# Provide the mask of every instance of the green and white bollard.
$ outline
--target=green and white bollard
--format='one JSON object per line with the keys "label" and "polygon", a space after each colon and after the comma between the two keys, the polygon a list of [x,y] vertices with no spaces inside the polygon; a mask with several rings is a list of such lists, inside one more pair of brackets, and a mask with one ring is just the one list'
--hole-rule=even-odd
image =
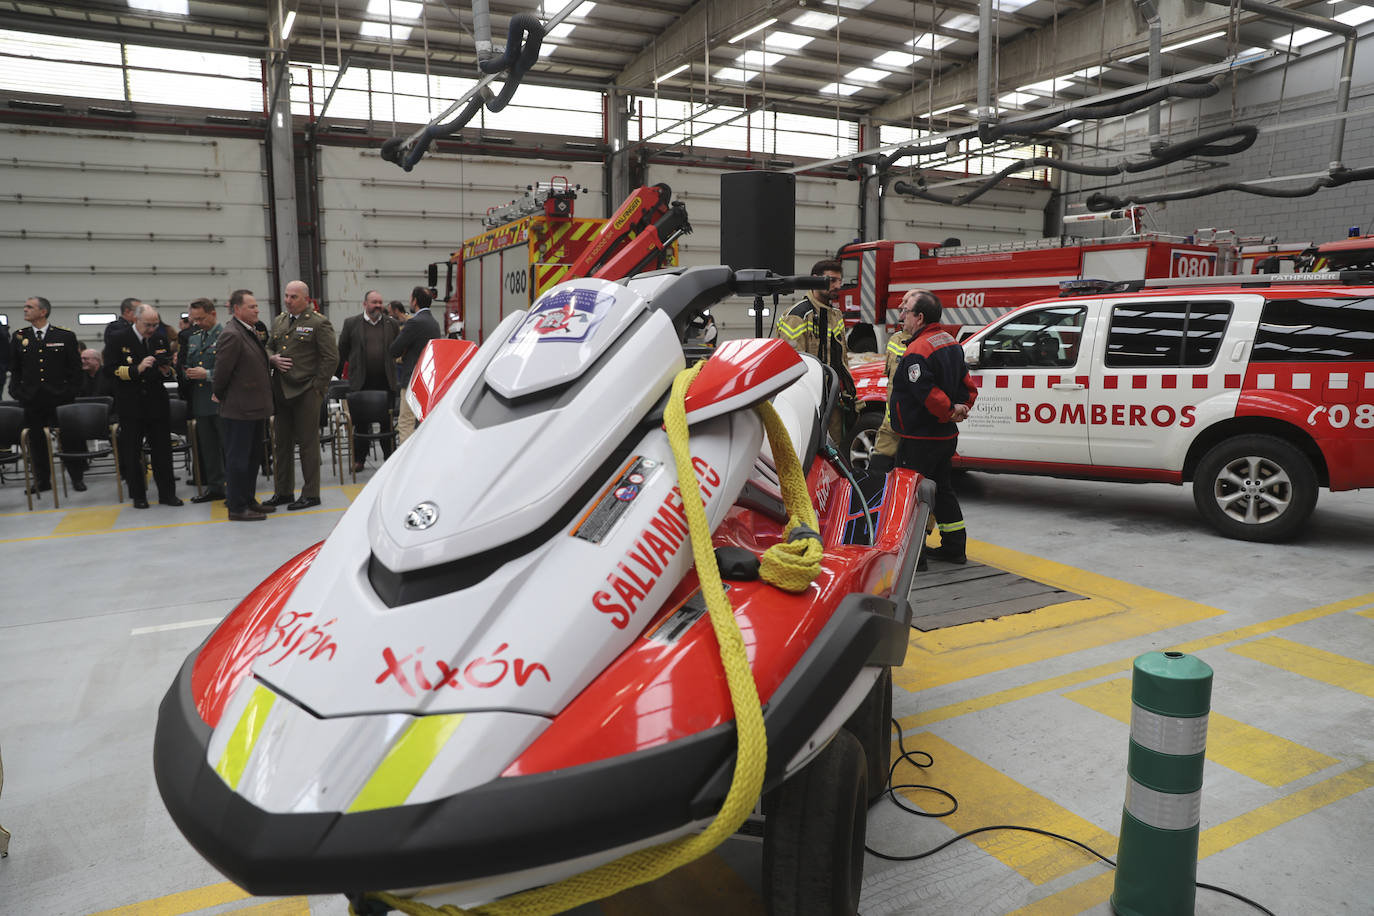
{"label": "green and white bollard", "polygon": [[1194,913],[1201,792],[1213,669],[1199,659],[1179,652],[1150,652],[1135,659],[1132,686],[1131,736],[1128,760],[1128,777],[1111,908],[1119,916],[1177,916]]}

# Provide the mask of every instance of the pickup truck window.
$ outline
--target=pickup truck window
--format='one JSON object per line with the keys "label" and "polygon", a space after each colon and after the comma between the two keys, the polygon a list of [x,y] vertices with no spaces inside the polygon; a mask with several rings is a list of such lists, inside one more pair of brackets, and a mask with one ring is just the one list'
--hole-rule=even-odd
{"label": "pickup truck window", "polygon": [[1264,303],[1253,352],[1253,360],[1284,362],[1361,361],[1374,362],[1374,298],[1354,298],[1272,299]]}
{"label": "pickup truck window", "polygon": [[1035,310],[1017,316],[988,334],[983,340],[981,364],[982,368],[1071,367],[1077,363],[1082,330],[1086,314],[1086,308],[1065,306]]}
{"label": "pickup truck window", "polygon": [[1198,301],[1170,300],[1159,302],[1132,302],[1115,306],[1112,310],[1105,365],[1111,368],[1171,368],[1208,366],[1214,361],[1232,312],[1232,303],[1225,301]]}

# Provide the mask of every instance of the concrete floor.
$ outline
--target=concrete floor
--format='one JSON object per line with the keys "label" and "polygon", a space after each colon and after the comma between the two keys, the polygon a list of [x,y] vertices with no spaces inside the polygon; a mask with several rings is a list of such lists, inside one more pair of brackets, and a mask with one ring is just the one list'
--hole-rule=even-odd
{"label": "concrete floor", "polygon": [[[1216,669],[1202,811],[1200,880],[1235,889],[1281,914],[1374,914],[1374,869],[1369,865],[1374,808],[1374,492],[1323,495],[1305,536],[1290,545],[1260,545],[1220,539],[1201,524],[1187,489],[969,475],[960,480],[975,559],[1086,596],[1084,600],[985,623],[913,634],[907,665],[896,676],[895,709],[910,748],[931,752],[936,764],[921,774],[899,771],[899,781],[938,785],[959,797],[959,812],[947,819],[914,818],[883,801],[870,812],[869,846],[893,853],[923,852],[961,831],[992,823],[1026,824],[1067,833],[1113,856],[1123,801],[1131,659],[1144,651],[1176,647],[1196,654]],[[323,507],[250,524],[227,524],[222,503],[138,511],[113,505],[110,478],[92,477],[90,490],[56,510],[26,511],[18,485],[0,486],[0,575],[8,586],[0,605],[0,736],[6,769],[0,823],[14,834],[9,859],[0,860],[0,916],[235,914],[342,916],[338,898],[247,899],[200,859],[169,822],[152,781],[151,742],[157,704],[185,656],[252,585],[292,554],[327,535],[357,488],[326,485]],[[981,834],[914,864],[868,858],[861,909],[864,914],[1107,914],[1112,872],[1073,847],[1025,834]],[[740,839],[658,883],[579,910],[581,914],[760,914],[757,843]],[[1196,913],[1223,915],[1256,912],[1238,901],[1199,890]],[[914,803],[937,809],[945,802],[929,793],[911,792]]]}

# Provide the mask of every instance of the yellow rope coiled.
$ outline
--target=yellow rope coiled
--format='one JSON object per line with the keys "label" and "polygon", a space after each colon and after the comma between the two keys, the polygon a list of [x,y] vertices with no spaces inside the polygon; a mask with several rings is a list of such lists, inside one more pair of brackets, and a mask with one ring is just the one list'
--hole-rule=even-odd
{"label": "yellow rope coiled", "polygon": [[[677,374],[665,413],[665,427],[674,458],[701,589],[720,650],[737,728],[737,762],[730,787],[719,813],[701,833],[642,850],[570,878],[468,909],[450,905],[437,907],[385,892],[367,896],[409,916],[550,916],[655,880],[706,854],[736,832],[754,808],[761,791],[767,761],[767,741],[761,706],[742,638],[722,582],[689,449],[684,402],[686,391],[702,367],[702,362]],[[770,403],[758,406],[773,447],[792,527],[799,521],[814,531],[817,523],[790,437]],[[761,578],[788,591],[803,591],[819,569],[820,541],[809,537],[766,550],[761,566]]]}

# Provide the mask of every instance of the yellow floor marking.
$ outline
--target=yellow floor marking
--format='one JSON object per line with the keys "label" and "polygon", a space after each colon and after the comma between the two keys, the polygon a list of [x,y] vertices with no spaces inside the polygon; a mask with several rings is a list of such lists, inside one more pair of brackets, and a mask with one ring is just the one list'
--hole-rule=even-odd
{"label": "yellow floor marking", "polygon": [[307,897],[303,896],[269,899],[254,905],[225,911],[235,916],[311,916],[311,911]]}
{"label": "yellow floor marking", "polygon": [[[1094,680],[1132,671],[1133,658],[1125,658],[1082,670],[925,711],[899,720],[903,731],[927,725]],[[1302,623],[1367,606],[1374,600],[1374,592],[1362,595],[1177,645],[1160,647],[1191,653],[1282,629]],[[923,663],[923,659],[909,655],[903,669],[894,671],[894,683],[902,684],[902,675],[906,667]]]}
{"label": "yellow floor marking", "polygon": [[[1278,799],[1202,832],[1199,839],[1199,860],[1231,848],[1314,811],[1374,786],[1374,762],[1358,767]],[[1072,916],[1098,905],[1107,900],[1113,890],[1114,874],[1106,872],[1012,912],[1007,916]]]}
{"label": "yellow floor marking", "polygon": [[364,487],[364,484],[350,484],[339,487],[350,504],[356,499]]}
{"label": "yellow floor marking", "polygon": [[1270,637],[1259,641],[1231,647],[1229,651],[1297,674],[1308,678],[1374,698],[1374,665],[1276,637]]}
{"label": "yellow floor marking", "polygon": [[[1270,786],[1279,787],[1339,763],[1339,760],[1220,714],[1213,709],[1209,719],[1206,757],[1214,762]],[[1128,725],[1131,715],[1131,678],[1121,678],[1067,693],[1065,697]]]}
{"label": "yellow floor marking", "polygon": [[121,506],[69,510],[52,531],[52,536],[101,533],[112,530],[121,511]]}
{"label": "yellow floor marking", "polygon": [[[1116,839],[1106,832],[931,733],[923,733],[908,740],[908,745],[929,753],[934,759],[934,766],[922,771],[918,781],[946,788],[962,801],[956,813],[941,820],[951,831],[960,832],[991,824],[1031,824],[1040,828],[1071,836],[1109,856],[1115,853]],[[1082,868],[1087,853],[1066,855],[1059,841],[1022,832],[999,831],[973,836],[972,841],[1037,886]],[[929,810],[941,810],[947,801],[926,791],[902,790],[902,794],[915,804]],[[893,781],[906,781],[900,768]]]}
{"label": "yellow floor marking", "polygon": [[766,909],[758,893],[717,854],[709,854],[682,867],[657,881],[629,889],[599,902],[598,906],[605,916],[640,916],[651,913],[657,916],[696,916],[703,913],[730,914],[734,916],[765,916]]}
{"label": "yellow floor marking", "polygon": [[1374,621],[1374,608],[1366,610],[1357,612],[1359,616],[1363,616],[1368,618]]}
{"label": "yellow floor marking", "polygon": [[238,900],[246,899],[251,896],[230,882],[224,882],[90,914],[90,916],[179,916]]}
{"label": "yellow floor marking", "polygon": [[894,683],[909,690],[919,690],[1168,629],[1224,613],[1219,609],[987,543],[969,542],[968,556],[985,564],[1088,597],[1085,601],[1051,607],[1048,614],[1036,612],[916,634],[911,639],[907,663],[894,674]]}

